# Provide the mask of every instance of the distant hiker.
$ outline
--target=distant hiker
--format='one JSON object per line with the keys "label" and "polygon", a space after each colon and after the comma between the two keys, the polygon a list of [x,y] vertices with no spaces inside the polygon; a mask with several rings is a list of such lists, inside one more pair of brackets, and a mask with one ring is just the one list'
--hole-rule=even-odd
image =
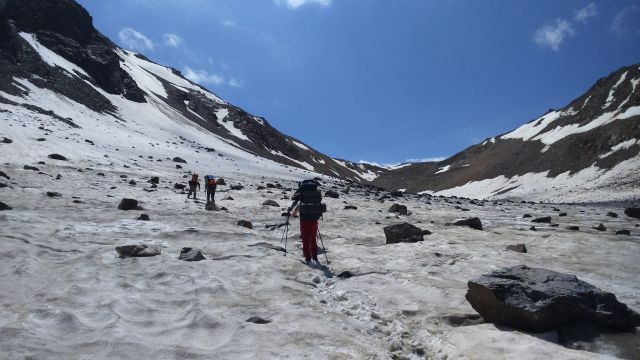
{"label": "distant hiker", "polygon": [[192,179],[188,182],[189,188],[189,190],[187,198],[188,200],[193,192],[194,199],[195,201],[197,191],[201,186],[200,187],[200,182],[198,180],[198,174],[192,174]]}
{"label": "distant hiker", "polygon": [[206,201],[209,202],[215,203],[215,199],[214,199],[217,186],[217,183],[214,176],[210,175],[206,175],[205,178],[205,183]]}
{"label": "distant hiker", "polygon": [[301,237],[303,245],[303,253],[306,263],[310,264],[311,260],[318,261],[317,254],[317,246],[316,239],[318,231],[318,221],[326,210],[326,205],[322,203],[322,193],[317,189],[320,184],[314,180],[306,180],[299,183],[298,189],[292,197],[293,203],[288,209],[289,216],[293,216],[296,206],[299,211]]}

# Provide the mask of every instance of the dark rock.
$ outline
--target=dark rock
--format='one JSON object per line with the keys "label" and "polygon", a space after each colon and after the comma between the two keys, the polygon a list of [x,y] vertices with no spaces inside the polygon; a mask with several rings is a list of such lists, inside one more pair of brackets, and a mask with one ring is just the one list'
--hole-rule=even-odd
{"label": "dark rock", "polygon": [[48,158],[56,160],[67,161],[68,159],[64,156],[59,154],[53,153],[55,154],[50,154],[49,153]]}
{"label": "dark rock", "polygon": [[230,188],[232,190],[237,190],[235,191],[241,190],[245,187],[241,185],[231,185]]}
{"label": "dark rock", "polygon": [[182,169],[182,166],[180,165],[175,165],[176,169]]}
{"label": "dark rock", "polygon": [[265,200],[262,204],[262,205],[267,206],[280,207],[280,205],[276,202],[273,200]]}
{"label": "dark rock", "polygon": [[534,226],[532,226],[528,229],[531,231],[537,231],[536,227]]}
{"label": "dark rock", "polygon": [[605,225],[601,223],[597,227],[593,227],[593,229],[600,231],[606,231],[607,229]]}
{"label": "dark rock", "polygon": [[616,230],[616,235],[626,235],[630,236],[631,234],[629,230],[618,230],[617,232]]}
{"label": "dark rock", "polygon": [[579,226],[569,226],[568,225],[567,230],[575,231],[578,231],[580,229]]}
{"label": "dark rock", "polygon": [[224,200],[226,200],[233,201],[234,199],[234,198],[230,196],[227,197],[222,199]]}
{"label": "dark rock", "polygon": [[123,246],[116,247],[117,252],[121,258],[132,257],[148,257],[160,255],[161,252],[159,248],[155,246],[139,245],[125,245]]}
{"label": "dark rock", "polygon": [[562,212],[557,215],[560,217],[565,217],[569,215],[565,212]]}
{"label": "dark rock", "polygon": [[246,320],[246,322],[248,322],[258,324],[267,324],[273,321],[257,316],[253,316]]}
{"label": "dark rock", "polygon": [[239,220],[237,223],[238,226],[241,226],[249,229],[253,229],[253,227],[252,222],[244,220]]}
{"label": "dark rock", "polygon": [[226,181],[222,178],[218,178],[216,181],[216,183],[217,185],[226,186]]}
{"label": "dark rock", "polygon": [[23,169],[25,170],[36,171],[40,171],[39,168],[27,165],[24,165]]}
{"label": "dark rock", "polygon": [[188,247],[183,247],[179,256],[179,260],[188,261],[199,261],[206,260],[206,259],[200,250]]}
{"label": "dark rock", "polygon": [[396,197],[403,197],[404,195],[405,194],[401,191],[392,191],[390,194],[391,196]]}
{"label": "dark rock", "polygon": [[133,180],[133,179],[129,181],[129,185],[136,185],[137,184],[135,180]]}
{"label": "dark rock", "polygon": [[8,138],[4,137],[3,136],[2,143],[9,144],[13,142],[14,141]]}
{"label": "dark rock", "polygon": [[552,220],[551,217],[540,217],[542,218],[537,218],[531,221],[534,223],[551,223]]}
{"label": "dark rock", "polygon": [[354,276],[355,275],[351,272],[347,270],[348,271],[344,271],[337,275],[338,278],[348,279]]}
{"label": "dark rock", "polygon": [[0,202],[0,211],[14,210],[10,206],[2,202]]}
{"label": "dark rock", "polygon": [[614,212],[608,212],[606,215],[606,216],[614,218],[618,218],[618,214]]}
{"label": "dark rock", "polygon": [[404,205],[397,204],[393,204],[388,210],[388,212],[393,213],[397,213],[401,215],[407,215],[408,211],[407,207]]}
{"label": "dark rock", "polygon": [[174,157],[172,160],[173,162],[182,163],[186,164],[187,162],[187,161],[179,157]]}
{"label": "dark rock", "polygon": [[156,177],[152,177],[149,181],[151,184],[155,184],[155,185],[159,184],[160,180],[159,177],[155,176]]}
{"label": "dark rock", "polygon": [[127,198],[123,198],[119,204],[118,209],[127,211],[130,210],[141,210],[141,209],[138,205],[138,201],[134,199]]}
{"label": "dark rock", "polygon": [[628,207],[630,208],[626,208],[624,212],[628,217],[632,217],[635,218],[640,219],[640,207]]}
{"label": "dark rock", "polygon": [[0,171],[0,177],[3,177],[7,179],[8,180],[10,180],[10,176],[9,176],[5,173],[2,171]]}
{"label": "dark rock", "polygon": [[403,223],[401,224],[391,225],[383,228],[386,239],[386,244],[391,244],[403,242],[416,242],[424,240],[424,235],[428,235],[432,233],[427,230],[423,230],[415,226],[408,223]]}
{"label": "dark rock", "polygon": [[474,229],[479,230],[483,230],[483,227],[480,219],[476,217],[472,218],[458,220],[454,222],[453,221],[453,225],[460,226],[467,226]]}
{"label": "dark rock", "polygon": [[142,214],[136,219],[139,221],[150,221],[150,218],[148,214]]}
{"label": "dark rock", "polygon": [[528,253],[527,248],[525,244],[517,244],[515,245],[509,245],[505,248],[508,250],[509,250],[521,253]]}
{"label": "dark rock", "polygon": [[344,208],[344,210],[356,210],[358,209],[357,206],[350,205],[346,205]]}
{"label": "dark rock", "polygon": [[481,276],[468,282],[468,290],[466,298],[474,309],[490,322],[530,332],[547,332],[578,321],[587,321],[608,328],[618,330],[631,330],[640,325],[640,315],[623,304],[617,301],[615,295],[603,291],[573,276],[539,268],[532,268],[522,265],[498,270]]}
{"label": "dark rock", "polygon": [[62,175],[61,174],[57,174],[55,179],[58,180],[62,179]]}
{"label": "dark rock", "polygon": [[122,174],[121,176],[120,174],[120,178],[124,179],[128,178],[128,175],[126,175]]}
{"label": "dark rock", "polygon": [[62,195],[60,193],[56,192],[48,192],[45,194],[49,197],[62,197]]}
{"label": "dark rock", "polygon": [[174,188],[180,190],[184,190],[186,188],[186,184],[175,183],[174,186]]}
{"label": "dark rock", "polygon": [[325,197],[332,198],[339,198],[339,193],[333,190],[327,190],[325,193]]}
{"label": "dark rock", "polygon": [[36,141],[41,142],[42,142],[46,141],[46,138],[39,138],[37,139],[36,140]]}
{"label": "dark rock", "polygon": [[100,176],[105,176],[105,174],[101,172],[99,172],[95,175]]}
{"label": "dark rock", "polygon": [[77,200],[73,200],[73,203],[76,204],[84,204],[85,202],[75,199]]}

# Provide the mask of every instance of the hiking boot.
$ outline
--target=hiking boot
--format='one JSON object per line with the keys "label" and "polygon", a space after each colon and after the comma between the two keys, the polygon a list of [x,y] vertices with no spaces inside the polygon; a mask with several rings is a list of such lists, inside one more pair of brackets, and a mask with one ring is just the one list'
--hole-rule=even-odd
{"label": "hiking boot", "polygon": [[305,263],[308,265],[311,265],[311,260],[309,259],[305,259]]}

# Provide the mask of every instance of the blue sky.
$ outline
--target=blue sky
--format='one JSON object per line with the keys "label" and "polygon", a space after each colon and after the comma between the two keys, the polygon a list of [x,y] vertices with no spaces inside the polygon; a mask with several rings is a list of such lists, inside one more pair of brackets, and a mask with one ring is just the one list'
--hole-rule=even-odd
{"label": "blue sky", "polygon": [[586,91],[595,81],[622,66],[640,62],[640,0],[595,1],[559,0],[516,1],[504,0],[78,0],[91,12],[96,27],[121,46],[144,54],[154,61],[174,67],[220,96],[251,113],[265,117],[276,128],[331,156],[357,161],[363,160],[385,164],[398,163],[408,160],[450,156],[483,139],[506,132],[541,115],[549,109],[563,106]]}

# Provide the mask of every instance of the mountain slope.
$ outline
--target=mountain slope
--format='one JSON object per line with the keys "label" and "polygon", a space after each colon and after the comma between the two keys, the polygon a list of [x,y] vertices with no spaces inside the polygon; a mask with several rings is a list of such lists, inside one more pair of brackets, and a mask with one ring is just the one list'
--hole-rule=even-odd
{"label": "mountain slope", "polygon": [[640,123],[640,64],[622,68],[599,80],[584,94],[560,110],[554,110],[508,133],[492,138],[470,147],[442,162],[418,163],[386,172],[374,180],[374,184],[387,188],[404,188],[412,192],[428,192],[477,198],[500,197],[512,197],[558,201],[595,201],[640,199]]}
{"label": "mountain slope", "polygon": [[[67,124],[71,128],[79,126],[81,116],[98,119],[102,122],[120,121],[120,125],[127,127],[133,121],[142,121],[141,116],[151,113],[178,123],[187,123],[212,136],[200,140],[198,149],[213,152],[223,144],[250,158],[267,159],[278,163],[312,172],[358,181],[373,178],[370,170],[330,158],[299,141],[276,130],[264,119],[250,114],[238,107],[224,101],[214,94],[184,78],[179,71],[154,63],[145,57],[120,48],[96,30],[87,11],[72,0],[54,0],[32,1],[9,0],[0,2],[0,100],[5,117],[16,113],[16,106],[33,114],[43,115]],[[64,116],[61,112],[60,102],[80,105],[75,113],[71,108]],[[110,132],[103,132],[102,136],[108,136]]]}

